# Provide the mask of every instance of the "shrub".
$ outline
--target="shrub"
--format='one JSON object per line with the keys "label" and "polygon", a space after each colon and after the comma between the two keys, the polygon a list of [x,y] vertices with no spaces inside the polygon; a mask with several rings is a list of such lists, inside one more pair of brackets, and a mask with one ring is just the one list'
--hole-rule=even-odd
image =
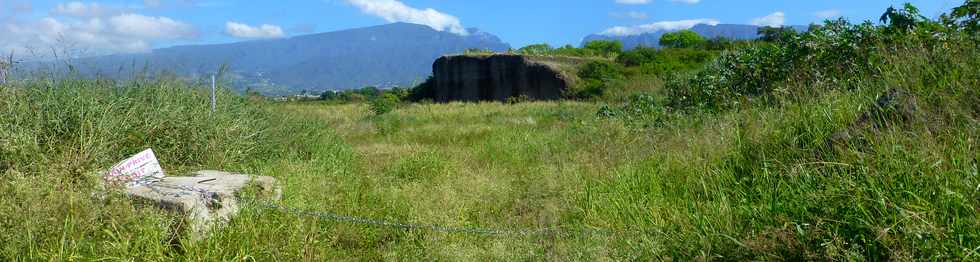
{"label": "shrub", "polygon": [[798,33],[791,27],[773,27],[768,26],[759,28],[758,33],[761,36],[759,40],[767,42],[777,43],[782,42],[787,42],[791,41],[797,37]]}
{"label": "shrub", "polygon": [[595,54],[605,57],[612,57],[620,53],[622,53],[623,45],[620,41],[608,41],[600,40],[598,41],[593,41],[586,43],[583,49],[589,50]]}
{"label": "shrub", "polygon": [[[843,87],[852,84],[851,80],[875,74],[876,51],[882,44],[882,30],[869,23],[853,25],[842,19],[838,19],[824,24],[798,36],[788,35],[777,36],[787,38],[773,43],[757,43],[726,52],[710,63],[698,73],[679,76],[670,80],[666,86],[670,99],[670,106],[679,108],[702,107],[713,109],[722,109],[736,105],[749,97],[771,94],[781,84],[791,79],[795,82],[821,81],[835,83],[828,86]],[[774,31],[774,35],[783,31]]]}
{"label": "shrub", "polygon": [[524,55],[545,55],[553,53],[554,49],[550,45],[546,44],[535,44],[529,45],[524,47],[517,50],[517,53]]}
{"label": "shrub", "polygon": [[614,63],[602,61],[592,61],[582,66],[578,73],[578,77],[583,81],[579,89],[572,92],[572,98],[586,99],[600,97],[609,90],[623,87],[623,82],[625,78],[625,71],[622,66]]}
{"label": "shrub", "polygon": [[617,62],[630,67],[643,65],[644,64],[654,62],[660,55],[659,49],[653,48],[643,47],[641,46],[629,51],[623,53],[617,57]]}
{"label": "shrub", "polygon": [[380,116],[388,113],[394,110],[395,106],[399,103],[398,97],[390,93],[386,93],[370,101],[369,106],[371,111],[376,115]]}
{"label": "shrub", "polygon": [[620,79],[624,78],[624,74],[623,67],[620,65],[603,61],[592,61],[582,66],[582,67],[578,73],[578,76],[583,79],[594,79],[599,80],[616,79]]}
{"label": "shrub", "polygon": [[665,87],[670,100],[669,105],[676,108],[703,107],[714,109],[720,109],[737,102],[737,97],[743,96],[764,94],[769,92],[789,75],[792,69],[790,62],[786,58],[786,49],[778,45],[760,44],[728,52],[723,54],[700,71],[694,74],[683,75],[670,79]]}

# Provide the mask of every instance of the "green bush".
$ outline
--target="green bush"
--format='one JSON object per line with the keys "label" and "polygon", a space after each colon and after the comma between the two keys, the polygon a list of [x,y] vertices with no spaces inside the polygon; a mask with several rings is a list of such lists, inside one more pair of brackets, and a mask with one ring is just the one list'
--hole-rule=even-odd
{"label": "green bush", "polygon": [[376,115],[380,116],[388,113],[394,110],[394,109],[399,102],[399,98],[391,93],[387,93],[370,101],[369,106],[372,112]]}
{"label": "green bush", "polygon": [[902,9],[890,8],[882,17],[883,26],[869,23],[852,24],[843,19],[827,21],[822,26],[811,26],[811,30],[802,34],[784,34],[777,30],[771,32],[772,37],[781,39],[770,43],[758,43],[726,52],[697,73],[679,75],[668,80],[665,87],[670,106],[676,108],[698,108],[716,110],[734,107],[749,101],[769,101],[769,98],[792,99],[818,93],[812,86],[828,89],[851,89],[881,74],[884,59],[893,57],[897,51],[909,49],[925,50],[929,52],[954,53],[976,48],[975,36],[967,29],[956,24],[945,23],[949,27],[943,27],[941,23],[924,19],[913,6],[907,5]]}
{"label": "green bush", "polygon": [[703,37],[695,32],[690,30],[682,30],[682,31],[666,33],[659,39],[659,43],[662,47],[673,48],[691,48],[698,47],[704,44],[707,40]]}
{"label": "green bush", "polygon": [[791,41],[797,37],[798,33],[791,27],[773,27],[768,26],[759,28],[758,33],[761,36],[759,40],[767,42],[786,42]]}
{"label": "green bush", "polygon": [[788,81],[803,83],[816,81],[829,82],[836,88],[847,88],[854,84],[854,80],[877,74],[876,63],[882,51],[886,51],[892,47],[907,44],[937,44],[931,34],[913,39],[905,30],[892,30],[885,26],[876,26],[870,23],[852,24],[843,19],[826,21],[822,26],[813,26],[807,33],[797,34],[786,28],[769,28],[761,30],[768,42],[741,47],[723,54],[698,73],[680,76],[668,81],[666,88],[671,98],[670,105],[678,108],[700,107],[720,109],[737,105],[748,98],[771,94],[780,83]]}
{"label": "green bush", "polygon": [[554,48],[547,44],[533,44],[521,48],[517,50],[517,54],[528,55],[546,55],[554,53]]}
{"label": "green bush", "polygon": [[686,48],[676,49],[674,48],[662,49],[640,47],[633,50],[625,52],[618,57],[617,61],[625,66],[637,68],[639,73],[644,74],[666,75],[681,71],[687,71],[701,68],[716,56],[716,52],[702,49]]}
{"label": "green bush", "polygon": [[709,64],[699,72],[692,74],[682,74],[668,80],[665,88],[670,99],[670,106],[678,108],[700,107],[714,109],[718,109],[738,103],[738,97],[768,93],[789,75],[792,69],[790,62],[785,59],[786,49],[778,45],[760,44],[725,53]]}
{"label": "green bush", "polygon": [[604,61],[593,61],[584,65],[579,69],[578,76],[582,82],[579,88],[572,92],[572,97],[580,99],[588,99],[600,97],[610,90],[619,89],[624,85],[625,75],[625,70],[622,65]]}
{"label": "green bush", "polygon": [[593,41],[586,43],[583,49],[588,50],[593,53],[600,56],[607,57],[613,57],[621,53],[623,49],[623,44],[619,41],[608,41],[601,40],[597,41]]}

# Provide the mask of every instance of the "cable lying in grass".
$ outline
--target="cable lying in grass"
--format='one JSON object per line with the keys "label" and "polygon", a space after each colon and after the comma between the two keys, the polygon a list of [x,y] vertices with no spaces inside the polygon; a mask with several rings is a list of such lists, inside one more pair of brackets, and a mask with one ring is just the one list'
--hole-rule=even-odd
{"label": "cable lying in grass", "polygon": [[393,228],[407,230],[419,230],[444,233],[455,233],[494,236],[560,236],[588,234],[599,234],[608,235],[612,233],[620,233],[606,230],[583,229],[579,230],[567,230],[555,228],[533,229],[500,229],[473,227],[457,227],[429,224],[415,224],[386,220],[343,215],[320,211],[306,210],[258,201],[250,198],[246,203],[265,210],[274,210],[298,216],[311,217],[331,221],[373,226]]}

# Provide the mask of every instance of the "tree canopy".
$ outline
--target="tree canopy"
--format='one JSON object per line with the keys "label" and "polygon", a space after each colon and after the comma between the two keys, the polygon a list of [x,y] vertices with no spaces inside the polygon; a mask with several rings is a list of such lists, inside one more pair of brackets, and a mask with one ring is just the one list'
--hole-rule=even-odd
{"label": "tree canopy", "polygon": [[623,44],[619,41],[607,41],[602,40],[598,41],[592,41],[587,43],[584,47],[584,49],[589,50],[596,53],[596,54],[608,57],[613,54],[617,54],[622,53],[623,48]]}
{"label": "tree canopy", "polygon": [[547,44],[532,44],[519,49],[518,50],[519,54],[530,55],[539,55],[548,54],[554,51],[554,48]]}
{"label": "tree canopy", "polygon": [[660,45],[664,47],[673,48],[690,48],[695,47],[707,41],[705,38],[693,31],[689,30],[682,30],[682,31],[667,33],[663,35],[659,41]]}

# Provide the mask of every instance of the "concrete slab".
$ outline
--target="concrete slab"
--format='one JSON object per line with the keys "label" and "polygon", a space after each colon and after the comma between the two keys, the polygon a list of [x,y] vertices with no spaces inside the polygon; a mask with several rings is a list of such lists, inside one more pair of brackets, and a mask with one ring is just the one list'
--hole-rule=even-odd
{"label": "concrete slab", "polygon": [[193,173],[188,177],[166,177],[157,182],[127,188],[126,193],[134,198],[146,201],[158,207],[184,214],[190,227],[191,239],[201,239],[207,236],[209,230],[213,227],[223,225],[238,213],[240,208],[240,194],[248,185],[254,185],[258,187],[260,195],[269,200],[278,201],[283,193],[273,177],[255,176],[219,171],[199,171]]}

